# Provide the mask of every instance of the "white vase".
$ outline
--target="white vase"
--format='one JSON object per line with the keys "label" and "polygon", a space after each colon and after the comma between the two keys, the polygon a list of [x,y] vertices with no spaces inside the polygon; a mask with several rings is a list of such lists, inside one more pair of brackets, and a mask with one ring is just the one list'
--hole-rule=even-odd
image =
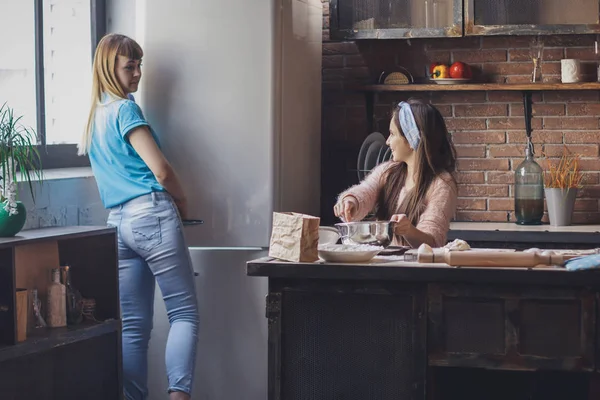
{"label": "white vase", "polygon": [[549,220],[551,226],[566,226],[571,224],[572,216],[577,193],[577,188],[570,188],[566,189],[556,188],[545,188],[545,196],[547,205]]}
{"label": "white vase", "polygon": [[561,83],[575,83],[580,82],[581,78],[581,67],[580,60],[574,59],[561,59]]}

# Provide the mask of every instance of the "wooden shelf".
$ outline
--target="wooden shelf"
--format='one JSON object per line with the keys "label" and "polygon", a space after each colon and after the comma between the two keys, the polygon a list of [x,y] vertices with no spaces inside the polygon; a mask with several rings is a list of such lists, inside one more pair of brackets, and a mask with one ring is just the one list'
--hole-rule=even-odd
{"label": "wooden shelf", "polygon": [[114,234],[115,228],[104,226],[67,226],[65,227],[55,227],[27,230],[20,231],[16,236],[0,238],[0,248],[4,248],[50,240],[63,240],[108,234]]}
{"label": "wooden shelf", "polygon": [[531,83],[521,84],[506,84],[484,83],[481,84],[475,83],[443,85],[437,84],[417,84],[395,85],[382,85],[384,84],[355,86],[353,89],[367,92],[396,92],[419,91],[542,91],[565,90],[600,90],[600,83],[596,82],[587,82],[583,83],[574,83],[570,84],[554,83],[545,83],[535,84]]}
{"label": "wooden shelf", "polygon": [[63,346],[106,334],[113,332],[119,332],[120,328],[120,320],[111,319],[100,323],[85,323],[75,326],[70,326],[62,328],[44,328],[34,329],[26,340],[15,345],[11,345],[0,347],[0,363],[10,359],[40,352]]}

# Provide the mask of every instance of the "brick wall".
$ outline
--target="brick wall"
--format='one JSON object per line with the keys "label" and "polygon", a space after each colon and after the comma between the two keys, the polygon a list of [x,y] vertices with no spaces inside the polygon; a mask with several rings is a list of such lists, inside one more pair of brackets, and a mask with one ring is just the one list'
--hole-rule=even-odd
{"label": "brick wall", "polygon": [[[346,187],[357,182],[356,160],[360,146],[368,132],[364,95],[350,90],[353,84],[375,83],[382,71],[390,72],[398,70],[398,66],[406,67],[417,79],[423,79],[429,61],[446,62],[463,61],[472,65],[476,81],[508,83],[529,82],[532,67],[528,59],[530,37],[475,37],[448,39],[371,40],[343,42],[329,40],[328,2],[324,1],[323,62],[323,142],[322,217],[325,223],[335,223],[331,210],[337,194]],[[377,95],[375,109],[375,130],[387,134],[391,107],[399,101],[415,97],[434,103],[444,115],[458,153],[459,202],[455,221],[501,221],[514,220],[513,205],[513,172],[524,157],[525,130],[522,96],[520,92],[472,92],[400,92]],[[573,223],[599,223],[600,167],[599,151],[600,135],[600,93],[595,91],[548,91],[533,93],[532,136],[536,154],[561,155],[564,146],[582,155],[582,166],[585,171],[584,187],[579,193]],[[560,58],[577,58],[583,60],[584,80],[596,81],[593,35],[544,36],[545,47],[542,73],[545,82],[560,82]]]}

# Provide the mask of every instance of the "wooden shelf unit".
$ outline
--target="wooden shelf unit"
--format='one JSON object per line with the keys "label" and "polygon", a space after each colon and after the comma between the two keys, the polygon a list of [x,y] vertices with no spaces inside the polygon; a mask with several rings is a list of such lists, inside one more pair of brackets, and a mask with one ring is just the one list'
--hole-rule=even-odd
{"label": "wooden shelf unit", "polygon": [[536,84],[532,83],[520,84],[473,83],[459,84],[420,84],[390,85],[380,84],[355,86],[354,89],[366,92],[396,92],[419,91],[538,91],[569,90],[600,90],[600,83],[594,82],[586,82],[584,83],[574,83],[570,84],[554,83],[544,83]]}
{"label": "wooden shelf unit", "polygon": [[[121,328],[119,297],[117,240],[115,228],[74,226],[22,231],[17,237],[0,239],[0,377],[0,392],[10,400],[47,399],[78,400],[122,399]],[[72,284],[81,294],[83,298],[96,300],[95,316],[96,322],[88,321],[62,328],[28,328],[27,340],[17,342],[16,289],[37,289],[42,305],[42,313],[45,317],[47,288],[50,281],[50,270],[64,265],[70,266]]]}
{"label": "wooden shelf unit", "polygon": [[363,92],[365,96],[368,133],[374,132],[374,114],[375,96],[380,93],[407,92],[416,92],[437,91],[441,92],[464,91],[519,91],[523,94],[524,116],[526,123],[526,129],[529,137],[531,133],[532,105],[532,93],[538,91],[595,90],[600,90],[600,82],[584,82],[567,84],[559,83],[535,83],[513,84],[481,83],[449,84],[417,83],[401,85],[388,85],[382,84],[360,85],[352,86],[348,89],[355,91]]}

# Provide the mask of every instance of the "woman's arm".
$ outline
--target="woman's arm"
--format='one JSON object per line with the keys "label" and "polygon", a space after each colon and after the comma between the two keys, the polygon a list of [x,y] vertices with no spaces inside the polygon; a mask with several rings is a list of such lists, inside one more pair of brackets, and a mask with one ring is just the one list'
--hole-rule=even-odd
{"label": "woman's arm", "polygon": [[405,214],[396,214],[391,217],[390,221],[396,222],[394,229],[394,234],[402,236],[412,248],[416,248],[425,243],[432,247],[436,247],[436,239],[433,235],[414,226]]}
{"label": "woman's arm", "polygon": [[390,162],[387,162],[378,165],[358,184],[351,187],[338,196],[338,205],[346,198],[350,197],[356,204],[356,209],[353,213],[353,221],[361,220],[374,208],[377,201],[382,184],[381,177],[384,172],[394,163]]}
{"label": "woman's arm", "polygon": [[157,180],[173,198],[178,208],[182,218],[185,218],[187,213],[187,203],[186,198],[178,177],[174,170],[156,143],[147,126],[143,125],[135,128],[127,135],[130,143],[155,176]]}

